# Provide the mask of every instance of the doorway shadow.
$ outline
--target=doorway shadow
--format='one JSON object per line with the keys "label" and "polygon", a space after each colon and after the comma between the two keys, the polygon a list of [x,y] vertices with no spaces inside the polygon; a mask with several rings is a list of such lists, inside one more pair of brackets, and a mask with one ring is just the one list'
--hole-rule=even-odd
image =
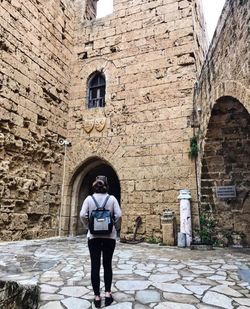
{"label": "doorway shadow", "polygon": [[76,173],[73,184],[72,196],[71,213],[71,235],[82,235],[86,233],[86,231],[83,226],[79,217],[79,215],[83,201],[88,195],[93,194],[92,185],[98,175],[103,175],[107,177],[109,186],[109,194],[114,195],[120,204],[121,198],[121,193],[120,182],[117,174],[113,167],[107,162],[102,159],[96,157],[88,160],[80,167]]}

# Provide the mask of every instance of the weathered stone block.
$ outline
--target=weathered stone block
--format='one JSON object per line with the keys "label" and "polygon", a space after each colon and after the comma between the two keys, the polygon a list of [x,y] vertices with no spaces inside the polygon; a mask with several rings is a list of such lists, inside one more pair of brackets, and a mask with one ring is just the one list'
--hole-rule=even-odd
{"label": "weathered stone block", "polygon": [[9,217],[11,223],[9,229],[13,231],[22,231],[26,229],[28,224],[28,215],[26,214],[10,214]]}
{"label": "weathered stone block", "polygon": [[146,232],[147,234],[151,234],[154,231],[160,231],[161,227],[160,219],[160,215],[150,215],[146,217]]}

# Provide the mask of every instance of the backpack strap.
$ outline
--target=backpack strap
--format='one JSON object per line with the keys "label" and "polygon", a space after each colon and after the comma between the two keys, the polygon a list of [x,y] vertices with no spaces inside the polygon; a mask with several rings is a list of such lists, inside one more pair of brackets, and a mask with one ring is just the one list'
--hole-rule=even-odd
{"label": "backpack strap", "polygon": [[100,207],[98,203],[94,197],[95,196],[91,195],[92,198],[98,210]]}
{"label": "backpack strap", "polygon": [[105,199],[103,204],[100,208],[100,206],[97,201],[93,195],[91,195],[92,198],[98,210],[99,209],[105,209],[105,207],[110,196],[108,195]]}

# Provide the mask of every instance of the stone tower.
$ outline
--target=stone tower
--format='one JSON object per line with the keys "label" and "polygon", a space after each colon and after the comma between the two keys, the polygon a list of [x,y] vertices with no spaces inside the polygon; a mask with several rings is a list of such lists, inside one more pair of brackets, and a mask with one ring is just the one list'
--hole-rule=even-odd
{"label": "stone tower", "polygon": [[[193,132],[192,124],[193,102],[193,87],[202,63],[206,47],[205,34],[203,28],[203,21],[199,1],[178,0],[134,1],[115,0],[113,14],[100,19],[95,18],[93,12],[86,15],[94,17],[76,25],[74,46],[77,57],[72,64],[71,94],[69,106],[68,138],[72,144],[67,163],[67,170],[62,217],[62,227],[65,233],[81,233],[78,216],[82,201],[90,191],[91,184],[97,174],[106,174],[110,181],[110,190],[120,201],[123,212],[122,236],[131,238],[137,216],[142,217],[142,225],[138,232],[146,236],[161,238],[161,228],[160,217],[166,208],[172,209],[179,218],[178,191],[183,188],[191,189],[193,200],[193,216],[197,216],[196,193],[196,179],[194,163],[189,157],[189,145]],[[105,87],[105,99],[103,93],[96,102],[92,100],[92,84],[96,77]],[[93,9],[96,1],[90,1],[84,4]]]}
{"label": "stone tower", "polygon": [[[0,49],[1,56],[0,87],[0,110],[1,114],[0,133],[0,236],[2,240],[43,237],[58,235],[79,234],[83,232],[78,219],[81,204],[86,195],[90,193],[91,183],[97,174],[107,174],[110,184],[110,192],[119,199],[123,212],[122,236],[129,237],[133,234],[135,218],[142,217],[141,235],[161,238],[160,216],[166,208],[173,210],[179,218],[178,191],[183,188],[190,188],[193,199],[193,218],[197,216],[196,193],[196,179],[194,162],[189,158],[189,141],[193,134],[192,122],[193,116],[193,86],[201,66],[206,48],[202,14],[198,0],[114,0],[114,14],[96,20],[96,1],[64,0],[39,1],[23,0],[10,2],[3,0],[1,4]],[[70,141],[70,145],[63,147],[57,142],[61,139]]]}

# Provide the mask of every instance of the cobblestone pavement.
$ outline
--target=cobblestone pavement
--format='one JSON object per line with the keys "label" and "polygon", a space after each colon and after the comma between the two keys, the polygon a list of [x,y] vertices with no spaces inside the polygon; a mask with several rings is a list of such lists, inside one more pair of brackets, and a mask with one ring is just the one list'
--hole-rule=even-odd
{"label": "cobblestone pavement", "polygon": [[[241,309],[250,308],[250,278],[249,274],[250,258],[248,249],[240,251],[225,249],[216,249],[212,251],[192,251],[188,249],[184,249],[147,244],[143,243],[135,245],[124,244],[117,242],[113,263],[114,274],[113,287],[114,302],[109,308],[139,309],[148,308],[160,309],[165,308],[171,309],[216,308],[237,308]],[[93,296],[90,279],[90,264],[86,238],[70,238],[17,242],[0,244],[0,279],[16,281],[22,284],[39,284],[41,290],[40,309],[58,309],[62,308],[75,309],[93,308],[92,302]]]}

